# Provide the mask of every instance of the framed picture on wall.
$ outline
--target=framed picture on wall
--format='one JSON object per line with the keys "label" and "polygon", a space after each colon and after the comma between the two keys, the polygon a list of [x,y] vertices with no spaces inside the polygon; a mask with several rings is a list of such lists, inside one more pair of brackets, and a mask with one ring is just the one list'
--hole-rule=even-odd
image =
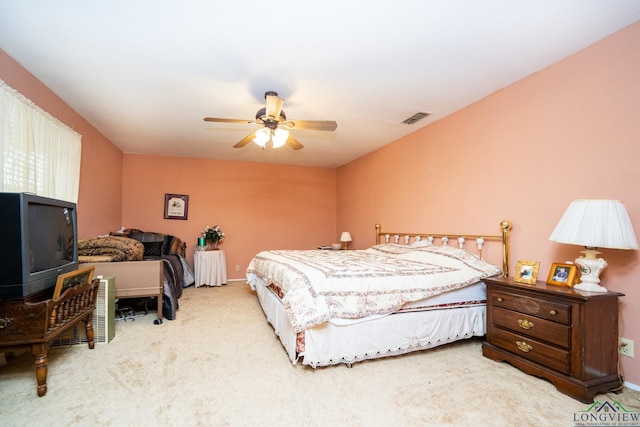
{"label": "framed picture on wall", "polygon": [[520,260],[517,262],[514,280],[519,283],[532,284],[536,283],[539,266],[539,262],[528,261],[524,260]]}
{"label": "framed picture on wall", "polygon": [[172,219],[187,220],[188,214],[188,203],[189,197],[188,195],[172,194],[165,194],[164,209],[164,219]]}

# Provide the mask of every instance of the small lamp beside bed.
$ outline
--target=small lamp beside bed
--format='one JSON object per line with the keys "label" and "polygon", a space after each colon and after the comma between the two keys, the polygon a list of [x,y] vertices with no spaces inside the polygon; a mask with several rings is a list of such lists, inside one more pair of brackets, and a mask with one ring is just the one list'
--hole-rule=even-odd
{"label": "small lamp beside bed", "polygon": [[584,255],[574,260],[581,274],[581,282],[573,287],[574,289],[592,292],[607,292],[606,288],[599,285],[600,281],[599,274],[607,267],[607,262],[602,258],[597,258],[598,248],[624,249],[638,249],[638,245],[632,224],[623,203],[617,200],[574,200],[567,209],[549,238],[549,240],[560,243],[585,246]]}
{"label": "small lamp beside bed", "polygon": [[343,244],[343,250],[347,250],[348,248],[349,243],[352,241],[352,238],[349,232],[348,231],[344,231],[341,235],[340,240]]}

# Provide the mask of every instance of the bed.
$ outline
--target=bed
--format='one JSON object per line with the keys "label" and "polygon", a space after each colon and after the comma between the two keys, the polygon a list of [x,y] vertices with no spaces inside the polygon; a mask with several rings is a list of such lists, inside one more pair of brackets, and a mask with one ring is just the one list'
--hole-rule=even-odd
{"label": "bed", "polygon": [[[291,362],[316,367],[345,363],[349,366],[356,362],[417,351],[472,337],[485,335],[485,318],[486,296],[483,278],[508,274],[511,222],[502,220],[499,235],[465,235],[385,232],[376,224],[376,245],[363,250],[288,250],[262,251],[252,259],[247,269],[247,281],[255,293],[267,320],[280,340]],[[490,264],[482,258],[486,243],[499,244],[502,267]],[[456,245],[449,245],[449,236],[455,236]],[[465,250],[467,244],[476,248]]]}
{"label": "bed", "polygon": [[162,323],[162,317],[174,321],[179,304],[178,300],[182,293],[182,289],[194,283],[193,270],[185,260],[184,255],[186,245],[177,237],[161,233],[145,232],[135,229],[126,229],[109,235],[92,238],[83,238],[78,240],[78,259],[82,266],[94,266],[96,275],[115,276],[115,298],[157,297],[158,308],[156,324]]}

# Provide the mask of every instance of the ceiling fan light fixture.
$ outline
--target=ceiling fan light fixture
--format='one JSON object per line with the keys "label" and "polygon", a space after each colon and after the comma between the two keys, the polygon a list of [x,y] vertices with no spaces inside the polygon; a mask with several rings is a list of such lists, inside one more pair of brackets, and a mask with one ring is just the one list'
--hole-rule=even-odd
{"label": "ceiling fan light fixture", "polygon": [[267,128],[262,128],[258,130],[257,130],[255,134],[255,136],[253,140],[256,144],[263,148],[264,148],[266,144],[269,140],[271,136],[270,133],[271,133],[269,129]]}
{"label": "ceiling fan light fixture", "polygon": [[283,146],[286,142],[289,136],[289,131],[285,129],[276,128],[271,137],[273,143],[273,147],[276,148]]}
{"label": "ceiling fan light fixture", "polygon": [[286,145],[293,150],[301,150],[304,146],[294,138],[288,131],[292,129],[306,130],[329,131],[336,131],[337,125],[336,121],[317,120],[305,120],[287,121],[287,117],[282,108],[284,104],[284,99],[278,97],[277,92],[271,91],[265,92],[265,107],[258,110],[255,116],[255,121],[210,117],[205,117],[204,121],[209,122],[263,125],[260,129],[248,135],[232,146],[235,148],[240,148],[244,147],[251,142],[255,142],[259,146],[264,149],[271,140],[272,143],[270,147],[277,148]]}

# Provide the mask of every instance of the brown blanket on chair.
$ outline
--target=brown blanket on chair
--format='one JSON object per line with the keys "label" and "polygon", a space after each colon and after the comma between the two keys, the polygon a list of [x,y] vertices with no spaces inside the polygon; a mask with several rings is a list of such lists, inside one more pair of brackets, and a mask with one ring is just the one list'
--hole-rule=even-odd
{"label": "brown blanket on chair", "polygon": [[143,259],[144,253],[144,245],[140,242],[134,239],[126,237],[110,236],[93,238],[82,238],[78,239],[78,257],[94,257],[99,256],[102,262],[106,261],[106,257],[109,257],[109,261],[113,262],[118,261],[139,261]]}

